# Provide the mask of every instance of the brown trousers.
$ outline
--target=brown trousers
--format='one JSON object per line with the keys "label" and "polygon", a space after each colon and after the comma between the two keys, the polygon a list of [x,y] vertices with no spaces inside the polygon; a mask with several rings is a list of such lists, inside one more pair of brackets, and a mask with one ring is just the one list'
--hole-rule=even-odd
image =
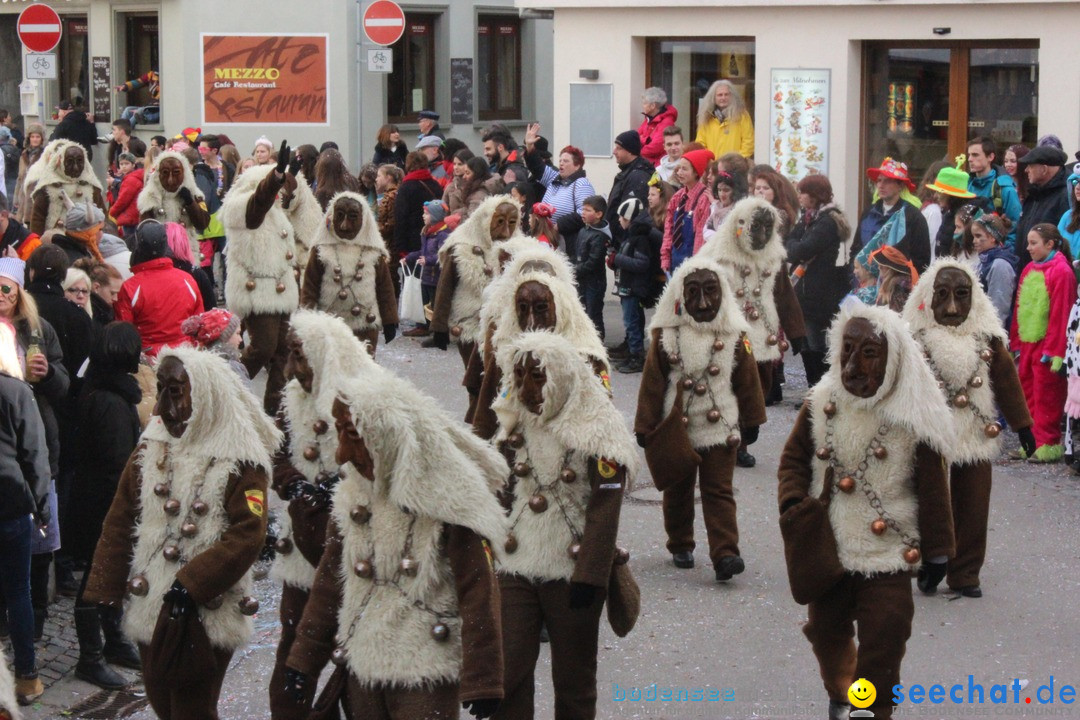
{"label": "brown trousers", "polygon": [[591,720],[595,718],[597,697],[596,678],[599,624],[604,603],[604,592],[599,590],[591,607],[574,610],[569,608],[569,583],[565,581],[532,582],[516,576],[499,575],[502,616],[505,677],[504,682],[505,696],[492,720],[531,720],[534,716],[535,667],[539,653],[541,626],[546,626],[550,638],[551,662],[555,701],[554,720]]}
{"label": "brown trousers", "polygon": [[956,555],[948,561],[947,584],[953,590],[980,585],[979,573],[985,559],[992,475],[992,469],[989,461],[963,465],[953,464],[950,469],[950,491],[956,541]]}
{"label": "brown trousers", "polygon": [[[857,573],[847,573],[833,588],[808,606],[808,621],[802,630],[811,643],[819,664],[821,677],[830,699],[847,703],[849,686],[858,678],[867,678],[877,689],[877,699],[871,709],[879,720],[892,716],[891,688],[899,682],[901,664],[910,635],[914,610],[910,573],[879,574],[869,578]],[[857,650],[854,640],[856,623],[859,643]]]}
{"label": "brown trousers", "polygon": [[429,687],[403,688],[380,687],[375,689],[363,686],[350,673],[347,694],[352,718],[367,720],[456,720],[460,717],[459,696],[459,685],[455,683],[440,683]]}
{"label": "brown trousers", "polygon": [[[171,684],[159,685],[149,681],[145,682],[146,695],[154,712],[160,720],[219,720],[217,705],[226,671],[233,654],[232,651],[215,648],[212,652],[216,668],[214,672],[201,673],[200,682],[179,686]],[[147,646],[140,644],[139,649],[143,665],[143,677],[147,677],[146,656]]]}
{"label": "brown trousers", "polygon": [[[471,425],[474,417],[478,395],[478,388],[474,391],[467,382],[468,378],[462,380],[468,391],[468,405],[466,414],[464,420],[465,423]],[[476,342],[458,342],[457,347],[465,370],[468,374],[470,358],[476,350]]]}
{"label": "brown trousers", "polygon": [[264,409],[272,416],[276,415],[281,397],[281,392],[286,382],[285,369],[288,353],[287,338],[289,330],[289,316],[285,314],[258,314],[247,316],[244,323],[250,339],[241,356],[241,362],[245,367],[250,377],[254,378],[263,368],[267,368],[267,378],[264,399]]}
{"label": "brown trousers", "polygon": [[[733,475],[735,464],[735,451],[725,445],[720,445],[698,451],[703,459],[697,471],[701,489],[702,509],[707,534],[711,560],[714,564],[726,556],[739,555],[738,541],[739,537],[736,515],[736,505],[733,493]],[[675,483],[663,492],[663,509],[665,529],[668,535],[667,548],[670,553],[692,552],[696,545],[694,538],[694,499],[695,477],[692,475]]]}
{"label": "brown trousers", "polygon": [[285,691],[285,680],[286,660],[296,636],[296,630],[300,622],[304,608],[309,596],[309,592],[286,584],[283,588],[280,605],[281,634],[276,654],[276,659],[269,686],[269,701],[272,720],[304,720],[311,711],[311,697],[307,698],[307,702],[297,703],[289,693]]}

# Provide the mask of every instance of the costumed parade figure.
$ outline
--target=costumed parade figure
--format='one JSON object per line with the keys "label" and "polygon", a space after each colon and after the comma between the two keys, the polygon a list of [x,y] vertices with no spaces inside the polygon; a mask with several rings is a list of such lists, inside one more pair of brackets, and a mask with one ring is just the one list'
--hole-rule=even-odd
{"label": "costumed parade figure", "polygon": [[924,593],[932,593],[944,577],[949,587],[968,597],[982,597],[979,575],[985,557],[993,462],[1002,452],[997,408],[1020,437],[1021,445],[1029,455],[1035,452],[1035,439],[1031,429],[1032,421],[998,314],[968,264],[942,258],[928,268],[908,300],[902,315],[925,353],[930,367],[945,393],[956,428],[957,442],[945,454],[950,463],[950,492],[956,540],[956,556],[945,564],[923,564],[917,584]]}
{"label": "costumed parade figure", "polygon": [[712,563],[717,581],[723,582],[746,569],[738,547],[739,536],[732,482],[737,450],[743,440],[754,440],[766,417],[758,366],[747,336],[750,329],[725,278],[724,268],[710,258],[700,255],[684,262],[676,271],[660,299],[650,327],[651,341],[643,372],[634,430],[645,453],[656,487],[663,492],[663,510],[668,549],[677,568],[694,567],[694,476],[700,477],[702,505]]}
{"label": "costumed parade figure", "polygon": [[808,606],[808,622],[802,629],[812,646],[830,702],[830,718],[847,718],[848,689],[857,678],[865,678],[881,690],[870,709],[878,719],[892,716],[891,688],[900,681],[900,667],[915,615],[910,579],[923,561],[942,562],[953,555],[954,540],[944,452],[956,445],[952,416],[918,345],[896,312],[851,302],[842,306],[830,331],[830,369],[808,395],[780,458],[778,495],[789,580],[794,600]]}
{"label": "costumed parade figure", "polygon": [[105,213],[105,208],[101,186],[87,158],[85,149],[77,143],[65,140],[55,140],[47,145],[40,160],[32,168],[34,172],[26,177],[25,186],[30,195],[31,211],[29,227],[31,232],[40,235],[62,225],[68,211],[65,196],[72,202],[77,204],[91,202]]}
{"label": "costumed parade figure", "polygon": [[501,590],[506,696],[495,718],[510,720],[531,720],[534,716],[534,679],[542,625],[549,631],[556,720],[588,720],[596,716],[596,678],[599,622],[606,598],[611,626],[620,637],[628,634],[637,617],[637,588],[628,570],[629,553],[615,546],[625,485],[634,474],[638,456],[625,422],[579,349],[565,338],[548,331],[530,331],[500,346],[496,355],[505,388],[494,405],[501,428],[496,440],[512,458],[512,473],[503,500],[509,511],[509,528],[503,540],[499,576]]}
{"label": "costumed parade figure", "polygon": [[286,342],[289,316],[299,305],[299,289],[296,268],[294,231],[278,193],[289,194],[297,185],[298,159],[292,156],[284,141],[277,165],[255,166],[240,175],[224,199],[220,214],[228,238],[226,294],[227,309],[243,319],[250,341],[240,358],[252,379],[265,367],[268,373],[263,406],[269,414],[275,415],[285,381],[284,368],[288,351]]}
{"label": "costumed parade figure", "polygon": [[[802,312],[789,278],[778,213],[766,200],[754,197],[739,201],[730,212],[717,232],[702,248],[701,253],[724,266],[729,284],[749,326],[747,335],[757,363],[761,387],[766,393],[772,386],[774,363],[790,345],[795,354],[799,354],[806,334]],[[746,449],[750,442],[745,442],[738,450],[737,462],[742,467],[752,467],[757,461]],[[780,339],[781,328],[788,340]]]}
{"label": "costumed parade figure", "polygon": [[182,225],[187,233],[193,258],[201,258],[199,242],[200,235],[210,223],[210,217],[203,193],[197,186],[189,161],[179,152],[167,151],[159,154],[154,167],[154,172],[147,175],[143,188],[139,194],[137,204],[141,220],[152,219],[162,223],[174,222]]}
{"label": "costumed parade figure", "polygon": [[124,634],[139,644],[147,696],[155,713],[164,720],[217,719],[216,705],[232,653],[248,643],[259,602],[251,596],[251,568],[264,544],[266,528],[266,494],[272,454],[282,437],[222,358],[207,352],[182,347],[162,351],[157,367],[159,393],[156,411],[123,473],[96,550],[84,600],[112,606],[124,605]]}
{"label": "costumed parade figure", "polygon": [[318,309],[341,318],[361,340],[366,341],[370,352],[374,355],[380,329],[387,343],[395,338],[398,322],[398,312],[388,260],[389,256],[378,230],[374,214],[363,197],[354,193],[344,192],[336,195],[330,203],[323,223],[315,237],[311,254],[305,272],[301,296],[301,306]]}
{"label": "costumed parade figure", "polygon": [[457,718],[461,704],[476,717],[490,717],[503,695],[503,669],[497,588],[488,541],[505,536],[505,518],[494,494],[505,480],[506,464],[502,457],[409,383],[378,367],[365,353],[355,353],[360,370],[341,380],[333,407],[342,477],[335,490],[325,550],[287,664],[288,688],[298,699],[311,695],[319,672],[331,659],[338,667],[328,684],[343,686],[352,719],[412,720],[416,718]]}
{"label": "costumed parade figure", "polygon": [[295,258],[300,277],[303,278],[311,249],[324,223],[324,213],[320,204],[313,192],[303,171],[298,171],[295,177],[297,183],[291,189],[287,186],[281,197],[281,205],[294,229]]}

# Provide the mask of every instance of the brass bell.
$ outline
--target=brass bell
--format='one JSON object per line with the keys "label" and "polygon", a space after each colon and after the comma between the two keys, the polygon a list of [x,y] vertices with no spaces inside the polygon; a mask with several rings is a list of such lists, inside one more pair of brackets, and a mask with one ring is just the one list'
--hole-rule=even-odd
{"label": "brass bell", "polygon": [[760,311],[756,308],[752,308],[748,314],[748,318],[753,321],[757,321],[760,317]]}
{"label": "brass bell", "polygon": [[180,550],[178,546],[172,544],[164,546],[162,554],[165,559],[170,562],[176,562],[180,557]]}
{"label": "brass bell", "polygon": [[843,476],[836,485],[843,493],[852,493],[855,488],[855,481],[853,477],[849,476]]}
{"label": "brass bell", "polygon": [[518,542],[516,537],[511,532],[507,537],[504,543],[504,547],[505,551],[509,554],[513,554],[518,548]]}
{"label": "brass bell", "polygon": [[156,496],[161,497],[168,497],[170,493],[170,488],[168,484],[164,483],[159,483],[154,485],[153,491]]}
{"label": "brass bell", "polygon": [[280,234],[283,239],[288,237],[288,230],[286,229],[282,229]]}
{"label": "brass bell", "polygon": [[348,297],[348,291],[343,288],[343,289],[339,290],[337,294],[338,298],[342,300],[347,299]]}
{"label": "brass bell", "polygon": [[138,597],[143,597],[147,595],[149,590],[149,585],[145,576],[141,575],[135,575],[128,581],[127,586],[128,592],[132,595]]}
{"label": "brass bell", "polygon": [[275,288],[276,292],[280,294],[285,292],[286,288],[286,285],[282,282],[278,282]]}
{"label": "brass bell", "polygon": [[904,561],[910,564],[915,564],[919,562],[921,558],[921,552],[916,548],[909,548],[903,552]]}
{"label": "brass bell", "polygon": [[815,456],[820,460],[828,460],[832,454],[831,450],[827,447],[819,447],[815,452]]}
{"label": "brass bell", "polygon": [[987,437],[992,439],[998,437],[1001,431],[1001,426],[995,422],[991,422],[984,427],[984,432]]}
{"label": "brass bell", "polygon": [[356,563],[353,568],[356,575],[361,578],[368,579],[372,578],[374,571],[372,563],[365,560],[361,560]]}
{"label": "brass bell", "polygon": [[778,344],[778,346],[781,352],[786,352],[790,347],[789,343],[785,340],[781,340]]}
{"label": "brass bell", "polygon": [[981,350],[979,355],[982,361],[989,363],[993,357],[993,352],[988,348]]}
{"label": "brass bell", "polygon": [[573,484],[576,480],[576,473],[573,469],[569,468],[564,468],[560,474],[560,480],[567,484]]}
{"label": "brass bell", "polygon": [[524,462],[519,462],[514,464],[512,470],[514,475],[518,477],[526,477],[531,472],[531,468],[529,464]]}
{"label": "brass bell", "polygon": [[191,506],[192,512],[197,516],[204,516],[209,512],[209,507],[207,503],[201,500],[195,500]]}
{"label": "brass bell", "polygon": [[445,642],[449,639],[450,631],[449,627],[445,623],[437,622],[432,627],[430,632],[433,639],[438,642]]}
{"label": "brass bell", "polygon": [[473,246],[472,249],[472,253],[475,255],[480,256],[484,254],[484,250],[481,248],[477,246]]}
{"label": "brass bell", "polygon": [[581,549],[581,545],[578,543],[572,543],[567,549],[567,553],[570,559],[576,561],[578,558]]}
{"label": "brass bell", "polygon": [[752,272],[751,268],[747,267],[743,267],[742,269],[741,267],[741,276],[744,277],[748,277]]}
{"label": "brass bell", "polygon": [[953,400],[953,405],[958,408],[966,408],[969,404],[969,397],[963,393],[959,393]]}
{"label": "brass bell", "polygon": [[980,376],[976,376],[971,379],[969,385],[973,388],[982,388],[984,380]]}
{"label": "brass bell", "polygon": [[536,494],[529,499],[528,504],[531,510],[535,513],[542,513],[546,511],[548,507],[548,503],[547,499],[544,495]]}
{"label": "brass bell", "polygon": [[362,276],[362,271],[358,270],[354,273],[354,280],[358,281],[362,279],[363,275]]}
{"label": "brass bell", "polygon": [[414,577],[417,575],[419,563],[411,557],[403,557],[399,563],[399,569],[402,574],[409,577]]}
{"label": "brass bell", "polygon": [[241,614],[247,616],[253,616],[258,612],[260,605],[260,601],[256,598],[252,596],[243,596],[238,603]]}
{"label": "brass bell", "polygon": [[186,538],[191,538],[196,536],[198,532],[198,528],[196,524],[191,522],[182,524],[180,531],[181,535]]}
{"label": "brass bell", "polygon": [[336,647],[331,654],[331,662],[336,666],[341,666],[345,664],[347,660],[347,653],[345,649],[341,647]]}
{"label": "brass bell", "polygon": [[305,447],[303,451],[303,456],[307,461],[312,462],[319,458],[320,453],[318,445],[310,445]]}
{"label": "brass bell", "polygon": [[754,296],[759,297],[760,297],[762,293],[762,289],[759,287],[755,287],[752,292]]}
{"label": "brass bell", "polygon": [[714,408],[707,412],[706,416],[707,422],[714,424],[720,421],[721,417],[721,414],[719,410]]}
{"label": "brass bell", "polygon": [[724,341],[719,339],[715,339],[713,343],[713,350],[718,352],[723,350],[725,346]]}
{"label": "brass bell", "polygon": [[675,365],[679,364],[681,359],[677,353],[671,352],[668,356],[669,363]]}
{"label": "brass bell", "polygon": [[614,561],[615,565],[621,565],[625,564],[629,561],[630,557],[630,552],[623,548],[617,546]]}
{"label": "brass bell", "polygon": [[204,603],[204,607],[211,610],[216,610],[223,606],[224,600],[224,595],[219,595]]}
{"label": "brass bell", "polygon": [[888,528],[887,524],[882,518],[877,518],[871,524],[870,529],[873,534],[879,536],[884,534]]}
{"label": "brass bell", "polygon": [[313,430],[315,434],[320,435],[324,434],[328,431],[329,427],[328,422],[324,420],[317,420],[313,425]]}
{"label": "brass bell", "polygon": [[741,298],[745,297],[745,289],[743,288],[739,288],[735,293],[736,297]]}
{"label": "brass bell", "polygon": [[703,396],[707,392],[708,388],[704,383],[700,383],[695,385],[693,390],[695,394],[699,396]]}
{"label": "brass bell", "polygon": [[830,401],[826,403],[823,409],[824,413],[827,417],[831,417],[835,415],[837,411],[837,407],[835,403]]}
{"label": "brass bell", "polygon": [[175,516],[179,515],[181,509],[181,505],[179,501],[173,498],[166,501],[163,506],[163,509],[166,514],[171,516]]}
{"label": "brass bell", "polygon": [[769,334],[766,339],[766,344],[770,346],[776,345],[778,342],[778,336],[775,334]]}
{"label": "brass bell", "polygon": [[462,333],[462,328],[457,325],[450,328],[450,334],[454,337],[460,337]]}
{"label": "brass bell", "polygon": [[361,525],[367,523],[371,517],[371,512],[365,505],[355,505],[350,511],[349,515],[351,520],[356,524]]}
{"label": "brass bell", "polygon": [[485,266],[483,270],[484,275],[488,277],[493,277],[493,272],[494,274],[493,268]]}
{"label": "brass bell", "polygon": [[359,316],[363,311],[362,307],[358,304],[354,304],[350,309],[350,313],[355,317]]}
{"label": "brass bell", "polygon": [[689,417],[686,415],[681,416],[681,421],[684,426],[688,426],[690,421]]}
{"label": "brass bell", "polygon": [[359,270],[364,268],[365,267],[365,263],[363,260],[359,260],[357,264],[357,271],[355,274],[358,280],[360,274]]}
{"label": "brass bell", "polygon": [[256,287],[256,283],[254,279],[249,279],[245,284],[246,290],[250,291],[254,291]]}
{"label": "brass bell", "polygon": [[294,258],[294,253],[291,251],[287,251],[285,257],[286,261],[290,261]]}
{"label": "brass bell", "polygon": [[879,460],[883,460],[887,457],[888,453],[887,449],[883,446],[880,445],[874,448],[873,453],[874,457]]}
{"label": "brass bell", "polygon": [[524,438],[522,434],[514,432],[516,433],[510,433],[507,439],[507,444],[514,449],[520,449],[524,444]]}
{"label": "brass bell", "polygon": [[719,375],[721,371],[720,367],[714,364],[708,366],[707,371],[709,375],[714,377]]}
{"label": "brass bell", "polygon": [[342,273],[342,267],[339,265],[335,265],[333,269],[334,276],[335,275],[340,276]]}
{"label": "brass bell", "polygon": [[682,380],[681,384],[683,389],[687,391],[691,390],[694,386],[694,382],[692,378],[687,377]]}
{"label": "brass bell", "polygon": [[284,555],[290,554],[293,548],[293,543],[291,539],[286,537],[278,538],[274,544],[274,548],[277,553]]}
{"label": "brass bell", "polygon": [[370,323],[374,323],[377,319],[377,316],[373,313],[368,313],[365,317],[366,322],[370,324]]}
{"label": "brass bell", "polygon": [[727,436],[726,441],[726,445],[730,448],[736,448],[740,446],[741,442],[741,436],[736,433],[732,433]]}

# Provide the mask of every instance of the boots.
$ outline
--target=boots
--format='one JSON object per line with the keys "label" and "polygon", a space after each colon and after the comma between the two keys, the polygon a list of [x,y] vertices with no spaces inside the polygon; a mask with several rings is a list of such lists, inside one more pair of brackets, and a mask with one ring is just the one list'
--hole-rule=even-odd
{"label": "boots", "polygon": [[33,609],[35,626],[34,624],[34,638],[35,642],[41,641],[43,639],[45,623],[48,617],[48,612],[47,608],[34,607]]}
{"label": "boots", "polygon": [[80,648],[80,653],[74,674],[78,678],[104,689],[110,690],[124,688],[128,683],[121,675],[107,665],[103,657],[102,625],[96,607],[79,607],[74,610],[74,620]]}
{"label": "boots", "polygon": [[44,691],[44,686],[36,671],[26,676],[16,676],[15,684],[16,698],[19,705],[26,706],[30,705],[42,695]]}
{"label": "boots", "polygon": [[131,669],[141,671],[142,667],[140,655],[134,645],[126,639],[121,628],[123,612],[120,608],[112,607],[101,607],[99,611],[101,625],[105,639],[103,655],[105,660],[112,664]]}

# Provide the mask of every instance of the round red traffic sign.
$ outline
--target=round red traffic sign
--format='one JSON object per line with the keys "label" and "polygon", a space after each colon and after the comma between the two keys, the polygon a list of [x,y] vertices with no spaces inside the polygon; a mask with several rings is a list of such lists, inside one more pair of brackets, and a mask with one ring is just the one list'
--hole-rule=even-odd
{"label": "round red traffic sign", "polygon": [[386,46],[391,45],[398,41],[404,33],[405,25],[404,13],[399,5],[391,0],[377,0],[370,4],[364,12],[363,19],[363,25],[366,36],[373,43]]}
{"label": "round red traffic sign", "polygon": [[61,37],[61,21],[57,13],[50,7],[42,3],[34,3],[20,13],[17,23],[17,31],[22,44],[32,53],[47,53],[55,48]]}

